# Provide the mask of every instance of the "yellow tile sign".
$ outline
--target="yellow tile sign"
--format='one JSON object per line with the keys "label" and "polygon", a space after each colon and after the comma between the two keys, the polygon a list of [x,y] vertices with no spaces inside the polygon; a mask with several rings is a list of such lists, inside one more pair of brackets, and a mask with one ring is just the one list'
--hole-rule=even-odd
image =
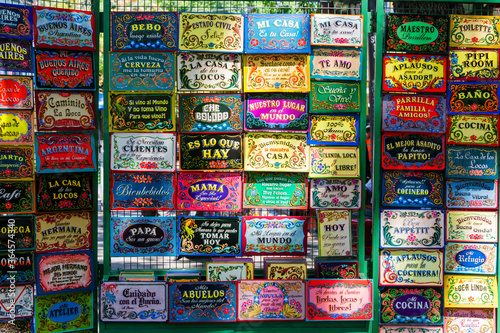
{"label": "yellow tile sign", "polygon": [[482,16],[460,15],[450,15],[450,47],[468,47],[491,48],[500,48],[500,17],[496,16]]}
{"label": "yellow tile sign", "polygon": [[498,308],[498,296],[497,277],[495,276],[463,275],[445,275],[444,292],[444,307],[463,308]]}

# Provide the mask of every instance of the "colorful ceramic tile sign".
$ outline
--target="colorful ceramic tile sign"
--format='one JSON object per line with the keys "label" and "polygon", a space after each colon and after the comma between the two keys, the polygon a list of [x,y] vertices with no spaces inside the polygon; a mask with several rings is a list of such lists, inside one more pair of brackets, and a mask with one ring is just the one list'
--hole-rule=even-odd
{"label": "colorful ceramic tile sign", "polygon": [[0,148],[0,180],[34,180],[34,148],[31,146],[4,146]]}
{"label": "colorful ceramic tile sign", "polygon": [[494,333],[496,330],[496,309],[470,309],[450,308],[446,308],[444,312],[444,326],[445,332],[457,332],[464,331],[474,333]]}
{"label": "colorful ceramic tile sign", "polygon": [[314,47],[312,50],[311,61],[311,78],[314,79],[342,80],[360,80],[362,71],[362,50],[353,48]]}
{"label": "colorful ceramic tile sign", "polygon": [[220,282],[225,282],[246,279],[253,279],[254,274],[253,269],[253,263],[245,262],[236,262],[233,261],[229,262],[206,262],[206,273],[207,281]]}
{"label": "colorful ceramic tile sign", "polygon": [[31,6],[20,6],[8,4],[2,4],[0,7],[0,11],[3,13],[0,19],[0,37],[16,38],[32,40],[33,36],[33,10]]}
{"label": "colorful ceramic tile sign", "polygon": [[83,210],[92,210],[94,201],[93,182],[93,173],[58,173],[54,174],[37,174],[36,181],[37,197],[36,195],[37,212],[68,211]]}
{"label": "colorful ceramic tile sign", "polygon": [[447,208],[456,209],[494,209],[498,208],[498,180],[472,180],[446,179],[446,204]]}
{"label": "colorful ceramic tile sign", "polygon": [[143,171],[174,172],[176,168],[176,155],[177,147],[175,134],[165,133],[138,134],[138,133],[131,134],[125,133],[116,133],[111,135],[111,148],[110,146],[111,162],[110,169],[116,171]]}
{"label": "colorful ceramic tile sign", "polygon": [[271,55],[263,54],[257,55],[246,55],[244,58],[244,88],[245,92],[310,92],[310,71],[309,56],[304,54],[275,54]]}
{"label": "colorful ceramic tile sign", "polygon": [[243,100],[243,96],[239,94],[220,94],[216,95],[210,94],[202,95],[184,94],[179,96],[180,129],[181,133],[200,132],[243,132],[243,119],[244,113]]}
{"label": "colorful ceramic tile sign", "polygon": [[0,70],[9,71],[29,73],[33,73],[32,50],[32,45],[31,41],[13,38],[2,38],[0,41],[0,50],[2,50],[0,53]]}
{"label": "colorful ceramic tile sign", "polygon": [[244,20],[244,16],[237,14],[205,13],[181,12],[179,15],[179,51],[195,51],[216,52],[243,53]]}
{"label": "colorful ceramic tile sign", "polygon": [[321,14],[313,13],[311,16],[311,44],[314,45],[350,46],[354,46],[358,47],[363,46],[363,15],[345,15]]}
{"label": "colorful ceramic tile sign", "polygon": [[119,51],[177,51],[178,25],[178,20],[177,13],[173,12],[111,12],[111,48],[114,52]]}
{"label": "colorful ceramic tile sign", "polygon": [[14,110],[16,109],[31,110],[33,107],[33,81],[31,77],[15,76],[0,76],[0,87],[2,94],[0,94],[0,109]]}
{"label": "colorful ceramic tile sign", "polygon": [[339,111],[346,112],[357,112],[360,108],[360,91],[358,83],[332,82],[311,82],[310,103],[310,113],[330,113]]}
{"label": "colorful ceramic tile sign", "polygon": [[159,52],[124,53],[119,52],[110,53],[110,90],[113,91],[173,91],[175,84],[175,56],[173,53]]}
{"label": "colorful ceramic tile sign", "polygon": [[380,275],[380,280],[379,282],[381,286],[430,286],[439,287],[443,285],[444,265],[443,250],[417,249],[388,249],[380,251],[379,265]]}
{"label": "colorful ceramic tile sign", "polygon": [[306,142],[306,134],[297,134],[247,133],[244,138],[245,156],[245,171],[261,171],[280,172],[284,171],[297,172],[307,172],[309,169],[309,148]]}
{"label": "colorful ceramic tile sign", "polygon": [[445,264],[444,268],[446,273],[459,274],[468,274],[495,275],[497,272],[497,244],[485,244],[463,243],[457,243],[447,242],[445,250]]}
{"label": "colorful ceramic tile sign", "polygon": [[256,172],[247,172],[245,175],[245,181],[243,205],[246,208],[280,208],[303,209],[307,209],[307,174],[303,173],[278,173]]}
{"label": "colorful ceramic tile sign", "polygon": [[33,144],[33,112],[29,111],[0,111],[0,143],[12,145],[23,144]]}
{"label": "colorful ceramic tile sign", "polygon": [[92,212],[78,211],[80,212],[49,213],[47,214],[37,214],[36,219],[36,252],[39,253],[91,249],[92,247]]}
{"label": "colorful ceramic tile sign", "polygon": [[480,114],[491,115],[495,115],[499,113],[499,84],[494,82],[490,83],[484,82],[462,83],[455,82],[448,85],[448,114],[453,115],[460,115],[464,114],[476,115]]}
{"label": "colorful ceramic tile sign", "polygon": [[331,114],[333,115],[314,115],[310,115],[308,137],[307,143],[310,145],[326,145],[359,146],[359,115]]}
{"label": "colorful ceramic tile sign", "polygon": [[110,236],[111,257],[127,257],[150,256],[174,256],[176,251],[175,245],[176,241],[176,225],[175,218],[171,217],[112,217],[110,221],[112,230]]}
{"label": "colorful ceramic tile sign", "polygon": [[31,317],[34,315],[34,285],[22,285],[20,286],[16,286],[0,288],[0,320],[8,320],[12,324],[16,318]]}
{"label": "colorful ceramic tile sign", "polygon": [[270,280],[242,280],[238,282],[238,305],[237,312],[239,321],[258,321],[269,320],[273,321],[292,320],[304,320],[306,311],[305,292],[305,281],[289,280],[280,280],[276,281]]}
{"label": "colorful ceramic tile sign", "polygon": [[33,182],[0,182],[0,213],[30,213],[34,212],[34,189]]}
{"label": "colorful ceramic tile sign", "polygon": [[388,92],[415,92],[422,93],[431,92],[442,93],[446,92],[446,80],[447,60],[445,56],[431,55],[406,55],[386,54],[383,59],[383,70],[384,80],[382,90]]}
{"label": "colorful ceramic tile sign", "polygon": [[243,217],[242,236],[242,255],[304,255],[307,253],[306,234],[306,229],[307,225],[306,221],[306,217],[289,216],[287,217]]}
{"label": "colorful ceramic tile sign", "polygon": [[373,316],[373,280],[341,279],[334,280],[330,279],[326,280],[322,279],[312,279],[307,281],[307,310],[306,321],[323,321],[338,320],[342,321],[349,320],[355,321],[372,320]]}
{"label": "colorful ceramic tile sign", "polygon": [[449,16],[429,15],[423,15],[401,14],[390,13],[386,15],[386,23],[385,50],[389,52],[395,51],[398,52],[438,53],[446,53],[448,50],[448,40]]}
{"label": "colorful ceramic tile sign", "polygon": [[383,96],[382,117],[382,129],[385,131],[439,133],[444,133],[446,124],[446,100],[443,96],[419,95],[404,95],[388,94]]}
{"label": "colorful ceramic tile sign", "polygon": [[497,149],[492,147],[448,146],[446,150],[446,162],[447,166],[446,171],[446,178],[486,179],[492,180],[498,179],[498,153]]}
{"label": "colorful ceramic tile sign", "polygon": [[498,17],[494,16],[453,15],[450,15],[450,47],[461,47],[470,48],[474,47],[499,49],[500,45],[500,21]]}
{"label": "colorful ceramic tile sign", "polygon": [[314,209],[359,209],[361,206],[361,192],[362,184],[361,179],[342,179],[326,178],[324,179],[312,179],[310,186],[310,207]]}
{"label": "colorful ceramic tile sign", "polygon": [[499,142],[498,133],[499,133],[498,118],[497,116],[478,116],[456,115],[454,116],[448,116],[448,130],[447,143],[451,144],[468,145],[498,146]]}
{"label": "colorful ceramic tile sign", "polygon": [[445,275],[444,292],[444,303],[446,308],[497,308],[498,304],[498,299],[497,276],[471,275]]}
{"label": "colorful ceramic tile sign", "polygon": [[93,133],[64,133],[60,132],[55,134],[45,133],[37,133],[35,138],[36,164],[36,169],[37,173],[81,172],[91,172],[97,170],[96,155],[94,148],[94,137]]}
{"label": "colorful ceramic tile sign", "polygon": [[381,210],[380,217],[381,222],[380,227],[380,247],[393,249],[402,248],[439,249],[444,248],[444,224],[445,220],[444,211],[438,210]]}
{"label": "colorful ceramic tile sign", "polygon": [[189,211],[241,211],[242,205],[242,176],[238,173],[193,173],[183,172],[178,174],[177,179],[177,209]]}
{"label": "colorful ceramic tile sign", "polygon": [[320,210],[317,212],[318,216],[318,232],[319,244],[318,253],[320,257],[352,256],[351,213],[351,211],[347,210]]}
{"label": "colorful ceramic tile sign", "polygon": [[236,310],[237,294],[235,282],[173,282],[169,287],[169,323],[176,323],[203,322],[236,322]]}
{"label": "colorful ceramic tile sign", "polygon": [[175,131],[175,99],[172,94],[117,94],[109,93],[109,132],[170,132]]}
{"label": "colorful ceramic tile sign", "polygon": [[6,216],[0,217],[0,225],[2,226],[0,229],[0,251],[8,251],[10,244],[10,249],[14,244],[16,249],[21,250],[33,250],[35,246],[35,225],[34,216],[30,215],[16,215],[12,216]]}
{"label": "colorful ceramic tile sign", "polygon": [[245,130],[250,131],[276,131],[299,132],[306,132],[308,128],[308,100],[307,95],[289,94],[271,94],[257,95],[253,94],[246,96],[245,123]]}
{"label": "colorful ceramic tile sign", "polygon": [[465,49],[464,49],[452,49],[449,56],[450,65],[448,79],[451,80],[471,81],[484,80],[498,80],[500,72],[499,69],[499,54],[498,50]]}
{"label": "colorful ceramic tile sign", "polygon": [[359,266],[357,261],[347,261],[335,260],[324,258],[315,258],[315,277],[325,279],[357,279],[359,276]]}
{"label": "colorful ceramic tile sign", "polygon": [[168,319],[168,313],[167,284],[164,282],[122,282],[110,281],[108,282],[102,282],[100,288],[100,319],[104,322],[166,322]]}
{"label": "colorful ceramic tile sign", "polygon": [[245,17],[245,53],[310,53],[310,15],[306,14],[247,14]]}
{"label": "colorful ceramic tile sign", "polygon": [[177,53],[177,90],[181,92],[192,91],[240,91],[242,88],[242,55],[231,53],[224,53],[220,54],[212,53]]}
{"label": "colorful ceramic tile sign", "polygon": [[445,140],[444,136],[439,135],[404,133],[384,133],[382,136],[382,168],[388,170],[444,170],[445,166],[445,153],[444,155]]}
{"label": "colorful ceramic tile sign", "polygon": [[442,208],[444,205],[444,178],[442,173],[437,172],[389,171],[385,171],[382,175],[382,205],[387,207],[416,208]]}
{"label": "colorful ceramic tile sign", "polygon": [[498,213],[495,211],[461,211],[451,210],[446,212],[446,240],[454,242],[494,243],[498,242]]}
{"label": "colorful ceramic tile sign", "polygon": [[0,254],[0,261],[6,263],[0,267],[0,285],[5,286],[10,286],[11,284],[29,284],[35,282],[35,268],[34,270],[35,262],[34,251],[15,251],[14,255],[6,251],[2,251]]}
{"label": "colorful ceramic tile sign", "polygon": [[360,176],[359,165],[359,147],[310,147],[310,152],[311,164],[309,174],[309,178],[329,178],[333,177],[338,178],[355,178]]}

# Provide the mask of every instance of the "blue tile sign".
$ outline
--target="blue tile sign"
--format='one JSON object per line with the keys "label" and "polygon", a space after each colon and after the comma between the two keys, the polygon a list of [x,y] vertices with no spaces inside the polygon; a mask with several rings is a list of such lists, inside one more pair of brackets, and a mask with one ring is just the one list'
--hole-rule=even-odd
{"label": "blue tile sign", "polygon": [[493,180],[498,178],[498,149],[491,147],[456,146],[448,146],[446,150],[446,178],[452,178],[475,179],[489,179]]}
{"label": "blue tile sign", "polygon": [[497,180],[472,180],[446,179],[446,207],[452,209],[498,209],[498,184]]}
{"label": "blue tile sign", "polygon": [[245,53],[310,53],[311,48],[310,43],[310,16],[307,14],[249,14],[246,16],[245,45]]}

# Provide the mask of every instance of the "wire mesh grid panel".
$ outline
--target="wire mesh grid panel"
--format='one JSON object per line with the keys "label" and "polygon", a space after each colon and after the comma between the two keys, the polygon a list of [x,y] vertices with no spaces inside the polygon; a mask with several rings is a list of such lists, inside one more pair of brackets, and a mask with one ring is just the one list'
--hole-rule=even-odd
{"label": "wire mesh grid panel", "polygon": [[32,5],[48,7],[60,8],[89,11],[92,10],[92,0],[2,0],[1,2],[5,4],[10,4],[26,6],[32,6]]}
{"label": "wire mesh grid panel", "polygon": [[417,14],[425,14],[446,15],[450,14],[461,15],[500,15],[500,4],[467,3],[459,2],[429,2],[425,1],[421,2],[407,1],[397,1],[395,2],[385,2],[385,12],[392,13]]}

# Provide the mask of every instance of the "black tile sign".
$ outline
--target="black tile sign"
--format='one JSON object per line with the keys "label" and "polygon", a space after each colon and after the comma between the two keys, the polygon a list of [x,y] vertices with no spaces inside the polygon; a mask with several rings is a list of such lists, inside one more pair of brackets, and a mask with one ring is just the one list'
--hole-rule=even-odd
{"label": "black tile sign", "polygon": [[37,199],[37,212],[67,211],[82,210],[92,210],[93,208],[92,173],[62,173],[60,174],[40,174],[36,176]]}

